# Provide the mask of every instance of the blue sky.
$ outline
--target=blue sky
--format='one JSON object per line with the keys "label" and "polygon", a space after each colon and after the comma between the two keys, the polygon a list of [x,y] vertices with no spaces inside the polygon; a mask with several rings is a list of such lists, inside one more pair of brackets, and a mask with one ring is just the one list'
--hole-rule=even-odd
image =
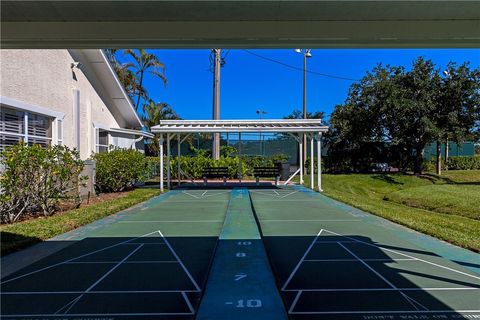
{"label": "blue sky", "polygon": [[[301,109],[303,96],[303,73],[259,58],[243,50],[230,50],[226,58],[226,63],[221,72],[221,119],[257,119],[256,109],[267,111],[265,118],[280,118],[291,113],[295,109]],[[212,74],[209,70],[209,50],[148,50],[155,53],[166,66],[166,75],[169,83],[166,88],[157,80],[147,78],[146,86],[151,97],[156,101],[169,103],[183,119],[212,119]],[[470,61],[472,67],[480,67],[480,50],[476,49],[381,49],[314,49],[306,67],[310,70],[322,73],[357,79],[361,78],[367,70],[371,70],[377,63],[396,65],[402,65],[408,68],[416,57],[421,56],[432,60],[442,71],[449,61],[463,62]],[[336,105],[343,103],[352,82],[307,74],[307,110],[312,111],[323,110],[328,116]],[[303,69],[303,57],[292,49],[250,51]]]}

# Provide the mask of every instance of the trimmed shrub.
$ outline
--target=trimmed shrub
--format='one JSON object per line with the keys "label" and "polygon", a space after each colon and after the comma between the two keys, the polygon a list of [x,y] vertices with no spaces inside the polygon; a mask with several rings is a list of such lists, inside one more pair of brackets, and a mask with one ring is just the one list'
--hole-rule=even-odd
{"label": "trimmed shrub", "polygon": [[53,214],[58,209],[59,201],[73,201],[76,205],[80,205],[79,185],[83,179],[79,176],[84,166],[77,152],[65,146],[56,146],[43,148],[39,145],[28,146],[24,144],[19,144],[8,148],[0,154],[0,165],[3,169],[0,178],[0,214],[1,222],[11,223],[19,220],[27,214],[41,213],[46,216]]}
{"label": "trimmed shrub", "polygon": [[480,157],[478,156],[452,156],[454,157],[449,157],[448,160],[447,165],[449,170],[480,170]]}
{"label": "trimmed shrub", "polygon": [[[171,174],[173,179],[177,178],[178,165],[178,161],[180,161],[181,169],[184,173],[188,174],[191,178],[196,179],[202,178],[202,169],[208,167],[227,167],[229,172],[228,178],[232,179],[240,177],[253,176],[253,168],[259,166],[274,166],[279,162],[285,161],[287,157],[283,155],[275,155],[271,157],[255,156],[221,156],[219,160],[214,160],[208,156],[200,153],[194,157],[186,156],[177,157],[171,157]],[[165,172],[167,164],[165,160]],[[159,159],[155,158],[158,164]]]}
{"label": "trimmed shrub", "polygon": [[120,192],[132,187],[136,183],[145,179],[147,172],[146,174],[147,161],[145,155],[138,151],[131,149],[111,149],[109,152],[93,154],[92,159],[96,161],[96,170],[95,187],[98,192]]}

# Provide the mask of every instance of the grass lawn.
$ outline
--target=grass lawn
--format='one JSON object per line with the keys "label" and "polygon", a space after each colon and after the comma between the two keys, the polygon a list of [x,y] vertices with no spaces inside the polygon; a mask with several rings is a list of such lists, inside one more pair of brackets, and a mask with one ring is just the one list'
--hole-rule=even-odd
{"label": "grass lawn", "polygon": [[0,226],[1,248],[1,256],[48,239],[92,222],[135,205],[159,194],[159,189],[135,189],[123,197],[95,204],[84,208],[80,208],[61,213],[48,217],[42,217],[11,224]]}
{"label": "grass lawn", "polygon": [[460,216],[464,216],[476,220],[480,220],[480,185],[457,185],[447,184],[443,185],[424,186],[406,189],[391,193],[386,196],[386,200],[393,201],[407,206]]}
{"label": "grass lawn", "polygon": [[[408,174],[367,174],[323,175],[323,188],[326,195],[353,206],[421,232],[474,251],[480,252],[480,223],[479,219],[480,197],[480,170],[471,170],[467,171],[452,171],[444,172],[441,177],[431,174],[426,174],[420,177]],[[304,181],[309,182],[308,178]]]}

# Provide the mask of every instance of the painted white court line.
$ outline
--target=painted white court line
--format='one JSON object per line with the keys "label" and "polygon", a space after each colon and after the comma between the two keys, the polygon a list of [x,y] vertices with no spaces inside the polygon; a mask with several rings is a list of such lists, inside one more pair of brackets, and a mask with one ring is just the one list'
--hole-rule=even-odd
{"label": "painted white court line", "polygon": [[[168,313],[85,313],[73,314],[71,313],[67,315],[70,317],[72,316],[77,317],[91,317],[93,316],[97,317],[126,316],[167,316],[192,315],[192,312],[184,313],[174,313],[170,312]],[[33,317],[31,318],[48,317],[58,317],[60,314],[26,314],[4,315],[2,313],[2,318],[28,318]]]}
{"label": "painted white court line", "polygon": [[293,302],[292,303],[292,304],[289,309],[288,312],[290,315],[293,311],[293,310],[297,303],[303,291],[301,290],[300,290],[295,297]]}
{"label": "painted white court line", "polygon": [[[175,203],[192,204],[192,202],[191,200],[185,201],[180,200],[170,201],[167,202],[167,200],[163,202],[162,201],[163,207],[164,207],[168,205],[168,204]],[[224,203],[228,201],[226,200],[209,200],[209,201],[203,204],[202,203],[202,207],[207,207],[211,206],[214,207],[213,203]]]}
{"label": "painted white court line", "polygon": [[[353,262],[358,261],[357,259],[305,259],[304,262]],[[407,258],[401,258],[397,259],[391,258],[392,259],[384,258],[382,259],[361,259],[364,261],[369,261],[376,262],[374,261],[381,262],[386,262],[405,261],[415,261],[415,259]]]}
{"label": "painted white court line", "polygon": [[20,275],[16,277],[6,280],[0,283],[3,284],[8,283],[13,281],[42,271],[47,270],[60,265],[94,254],[114,247],[122,245],[141,238],[147,237],[150,235],[157,233],[159,231],[154,231],[149,233],[148,233],[139,237],[134,238],[112,245],[93,251],[64,261],[39,269],[33,271],[25,274]]}
{"label": "painted white court line", "polygon": [[289,220],[285,219],[258,219],[262,222],[348,222],[361,221],[361,219],[293,219]]}
{"label": "painted white court line", "polygon": [[373,314],[386,314],[384,315],[393,314],[415,314],[419,313],[423,314],[434,313],[475,313],[480,312],[480,310],[421,310],[407,311],[403,311],[397,310],[399,311],[386,310],[382,311],[373,310],[369,311],[326,311],[314,312],[316,311],[310,312],[293,312],[290,314],[317,314],[321,315],[322,314],[326,315],[331,314],[335,315],[336,314],[366,314],[364,315]]}
{"label": "painted white court line", "polygon": [[329,244],[333,243],[337,244],[338,242],[343,243],[356,243],[356,241],[349,240],[339,241],[322,240],[319,240],[315,243],[322,244],[326,243]]}
{"label": "painted white court line", "polygon": [[394,250],[382,247],[382,246],[377,245],[366,242],[347,236],[327,230],[323,230],[326,232],[339,236],[349,239],[356,242],[364,244],[383,250],[390,252],[410,258],[432,265],[460,274],[476,279],[480,280],[480,276],[477,276],[473,275],[454,269],[419,258]]}
{"label": "painted white court line", "polygon": [[287,289],[283,291],[291,292],[295,291],[314,292],[365,292],[388,291],[463,291],[480,290],[480,288],[474,287],[458,287],[436,288],[423,288],[413,287],[411,288],[315,288],[307,289],[303,288],[301,289]]}
{"label": "painted white court line", "polygon": [[[122,263],[127,264],[151,264],[170,263],[178,263],[178,261],[172,260],[165,260],[153,261],[135,260],[133,261],[126,261]],[[119,261],[78,261],[80,262],[72,261],[74,262],[69,262],[64,264],[110,264],[119,263]]]}
{"label": "painted white court line", "polygon": [[200,288],[193,277],[183,263],[177,254],[163,234],[159,229],[158,232],[164,240],[167,245],[172,253],[180,264],[182,268],[187,275],[190,279],[199,293],[201,290]]}
{"label": "painted white court line", "polygon": [[88,292],[80,291],[38,291],[28,292],[30,291],[24,292],[19,291],[9,292],[2,292],[1,295],[45,295],[50,294],[54,295],[59,294],[57,295],[68,294],[127,294],[135,294],[140,293],[145,294],[168,293],[175,293],[190,292],[195,293],[199,291],[195,290],[120,290],[116,291],[108,290],[92,290]]}
{"label": "painted white court line", "polygon": [[[421,288],[414,287],[410,288],[396,288],[398,289],[390,288],[330,288],[326,289],[324,288],[316,289],[318,288],[304,289],[286,289],[285,292],[300,292],[298,291],[307,292],[365,292],[388,291],[473,291],[480,291],[480,288],[474,287],[457,287],[435,288]],[[191,289],[193,290],[120,290],[116,291],[108,290],[92,290],[87,293],[83,291],[22,291],[4,292],[0,293],[2,295],[49,295],[78,294],[131,294],[140,293],[145,294],[168,293],[175,293],[190,292],[194,293],[199,291]]]}
{"label": "painted white court line", "polygon": [[226,194],[231,192],[229,191],[228,191],[212,193],[207,194],[208,190],[203,192],[202,194],[198,196],[190,192],[183,190],[182,193],[190,196],[196,199],[204,199],[209,197],[221,195]]}
{"label": "painted white court line", "polygon": [[225,222],[222,220],[139,220],[135,221],[134,220],[130,221],[119,221],[119,223],[214,223]]}
{"label": "painted white court line", "polygon": [[54,313],[59,313],[61,309],[62,310],[68,306],[69,307],[65,310],[64,314],[67,314],[70,309],[82,298],[84,294],[89,292],[115,270],[125,261],[143,247],[143,244],[141,244],[133,250],[114,266],[110,269],[101,277],[96,281],[89,287],[78,297],[71,302],[60,309],[56,312]]}
{"label": "painted white court line", "polygon": [[181,293],[190,311],[192,315],[195,313],[194,309],[189,300],[185,292],[183,292]]}
{"label": "painted white court line", "polygon": [[[343,248],[355,258],[381,279],[391,287],[398,290],[398,288],[381,274],[368,264],[360,258],[354,253],[341,243],[337,243]],[[416,301],[409,297],[405,294],[405,293],[401,292],[399,293],[417,310],[419,310]],[[428,310],[425,307],[424,310]]]}
{"label": "painted white court line", "polygon": [[121,244],[122,246],[127,245],[135,245],[139,244],[150,245],[165,245],[165,243],[153,242],[133,242],[131,243],[125,243]]}
{"label": "painted white court line", "polygon": [[293,270],[283,286],[282,286],[281,290],[284,291],[298,269],[302,263],[303,262],[313,246],[316,242],[318,238],[321,234],[323,230],[324,229],[321,229],[311,243],[302,257]]}

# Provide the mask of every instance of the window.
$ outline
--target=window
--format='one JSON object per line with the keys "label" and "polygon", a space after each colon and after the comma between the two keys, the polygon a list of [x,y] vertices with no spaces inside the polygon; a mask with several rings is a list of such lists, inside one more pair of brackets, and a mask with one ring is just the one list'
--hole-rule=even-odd
{"label": "window", "polygon": [[100,129],[96,129],[96,152],[100,153],[103,152],[108,152],[108,145],[109,147],[108,140],[108,131]]}
{"label": "window", "polygon": [[57,144],[59,145],[63,145],[63,120],[59,120],[58,118],[57,123]]}
{"label": "window", "polygon": [[0,150],[3,150],[7,147],[22,142],[27,143],[30,145],[39,144],[45,147],[51,144],[52,138],[52,118],[37,114],[21,111],[6,107],[2,105],[0,108]]}

